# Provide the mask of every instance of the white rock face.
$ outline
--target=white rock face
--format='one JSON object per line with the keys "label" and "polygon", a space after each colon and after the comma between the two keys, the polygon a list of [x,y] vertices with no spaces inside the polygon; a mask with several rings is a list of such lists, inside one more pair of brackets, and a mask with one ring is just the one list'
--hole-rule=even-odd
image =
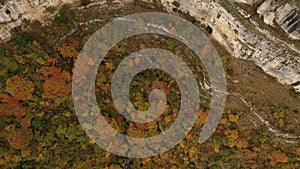
{"label": "white rock face", "polygon": [[275,19],[276,23],[280,25],[282,29],[288,33],[289,33],[289,36],[294,39],[300,40],[300,18],[299,9],[295,6],[288,3],[286,3],[278,8],[276,11],[276,15]]}
{"label": "white rock face", "polygon": [[45,12],[46,8],[52,6],[57,6],[61,5],[65,3],[72,3],[76,0],[11,0],[6,3],[7,4],[1,5],[0,6],[0,40],[2,41],[9,40],[11,37],[10,31],[14,28],[17,27],[21,25],[23,20],[25,19],[30,20],[38,20],[42,22],[46,20],[50,15],[49,13]]}
{"label": "white rock face", "polygon": [[247,4],[252,5],[255,3],[259,2],[259,0],[232,0],[238,3],[243,3]]}
{"label": "white rock face", "polygon": [[266,0],[268,1],[264,1],[257,9],[257,13],[263,16],[264,15],[268,12],[273,11],[275,10],[277,6],[275,2],[273,1],[275,0]]}
{"label": "white rock face", "polygon": [[263,19],[265,23],[269,25],[274,27],[274,25],[275,13],[273,12],[269,12],[265,13],[263,17],[265,18]]}
{"label": "white rock face", "polygon": [[[231,52],[233,56],[243,59],[252,60],[266,72],[275,77],[282,83],[292,85],[296,91],[300,92],[300,55],[293,55],[286,51],[285,48],[274,43],[272,39],[265,38],[241,24],[238,20],[219,4],[217,2],[207,1],[191,0],[187,2],[180,1],[180,9],[189,13],[203,23],[209,25],[213,28],[213,37]],[[266,12],[266,22],[271,24],[275,17],[275,12]],[[163,0],[163,4],[171,10],[172,6],[170,7],[172,0]],[[283,13],[278,16],[276,16],[278,20],[283,20],[278,18],[283,18],[287,16]],[[268,33],[264,35],[268,37]]]}
{"label": "white rock face", "polygon": [[273,0],[266,0],[268,1],[264,1],[257,9],[257,13],[263,16],[263,19],[265,23],[271,26],[274,26],[275,12],[276,7],[277,9],[277,5],[275,1]]}
{"label": "white rock face", "polygon": [[286,32],[288,33],[290,38],[298,40],[300,39],[300,19],[299,8],[294,5],[289,3],[285,3],[285,4],[278,7],[278,6],[274,0],[268,0],[261,4],[257,10],[257,13],[263,16],[264,20],[265,23],[274,26],[274,19],[278,25]]}

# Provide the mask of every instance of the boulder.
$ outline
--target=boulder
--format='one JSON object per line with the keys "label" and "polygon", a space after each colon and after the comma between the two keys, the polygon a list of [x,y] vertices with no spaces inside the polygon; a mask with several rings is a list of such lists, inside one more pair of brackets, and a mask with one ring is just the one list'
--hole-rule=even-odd
{"label": "boulder", "polygon": [[263,16],[267,13],[271,11],[274,11],[275,10],[277,5],[276,4],[274,1],[275,0],[266,0],[268,1],[264,1],[257,9],[257,13]]}
{"label": "boulder", "polygon": [[261,0],[233,0],[237,3],[243,3],[247,4],[252,5],[260,1]]}
{"label": "boulder", "polygon": [[265,13],[263,17],[264,17],[264,22],[269,25],[272,26],[274,26],[275,13],[273,12],[269,12]]}

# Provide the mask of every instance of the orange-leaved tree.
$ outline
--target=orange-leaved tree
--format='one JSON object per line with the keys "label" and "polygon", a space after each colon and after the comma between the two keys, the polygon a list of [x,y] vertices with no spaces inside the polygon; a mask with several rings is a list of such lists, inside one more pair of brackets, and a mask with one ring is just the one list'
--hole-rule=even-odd
{"label": "orange-leaved tree", "polygon": [[32,98],[32,94],[34,91],[34,84],[30,81],[29,80],[22,77],[18,75],[14,76],[13,76],[8,79],[7,78],[6,85],[6,91],[16,98],[16,99],[23,100],[27,100]]}

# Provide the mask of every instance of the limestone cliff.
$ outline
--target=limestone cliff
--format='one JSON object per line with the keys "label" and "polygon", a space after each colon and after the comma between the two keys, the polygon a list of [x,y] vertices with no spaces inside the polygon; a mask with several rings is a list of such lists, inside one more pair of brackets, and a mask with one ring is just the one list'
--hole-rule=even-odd
{"label": "limestone cliff", "polygon": [[1,41],[5,41],[10,39],[11,35],[10,33],[12,29],[21,25],[24,20],[38,20],[42,22],[42,23],[54,14],[49,13],[51,12],[46,12],[47,7],[58,7],[66,3],[72,3],[76,0],[10,0],[3,4],[0,4],[0,39]]}
{"label": "limestone cliff", "polygon": [[[188,13],[204,24],[209,26],[213,29],[212,36],[227,48],[233,56],[240,58],[254,61],[259,66],[266,72],[277,78],[281,83],[288,84],[294,87],[296,91],[300,92],[300,51],[299,47],[300,31],[299,7],[299,3],[284,3],[280,4],[273,0],[230,0],[215,1],[209,0],[178,0],[176,4],[173,0],[161,0],[162,4],[171,11],[173,8],[177,8]],[[4,41],[10,39],[10,31],[14,28],[20,26],[23,20],[40,20],[42,23],[55,14],[55,13],[46,12],[46,8],[53,7],[59,8],[62,4],[76,2],[76,0],[9,0],[4,4],[0,5],[0,41]],[[239,3],[247,4],[249,6],[255,7],[255,14],[259,15],[262,19],[262,23],[257,20],[249,13],[238,6]],[[276,30],[281,30],[285,31],[285,35],[281,36],[277,35]],[[273,30],[266,28],[271,26]]]}
{"label": "limestone cliff", "polygon": [[[212,36],[227,48],[231,52],[233,56],[240,58],[254,61],[259,66],[266,72],[277,78],[282,83],[292,85],[296,91],[300,92],[300,57],[299,48],[285,39],[281,39],[262,27],[261,24],[252,19],[251,15],[237,7],[235,8],[233,2],[225,1],[216,2],[209,0],[189,0],[185,1],[178,1],[180,5],[179,9],[188,13],[196,18],[203,23],[213,28]],[[261,6],[258,10],[261,15],[265,15],[269,11],[275,12],[273,18],[280,27],[285,30],[290,37],[291,40],[299,38],[299,20],[296,6],[292,6],[287,3],[281,6],[273,6],[265,7]],[[174,0],[163,0],[163,4],[170,10],[174,8]],[[270,4],[274,2],[266,2]],[[295,9],[291,11],[287,9]]]}

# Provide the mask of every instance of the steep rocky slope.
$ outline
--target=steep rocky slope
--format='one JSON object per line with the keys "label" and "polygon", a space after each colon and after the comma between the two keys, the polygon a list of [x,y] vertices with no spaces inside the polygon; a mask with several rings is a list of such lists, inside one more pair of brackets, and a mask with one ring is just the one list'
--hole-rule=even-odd
{"label": "steep rocky slope", "polygon": [[0,4],[0,40],[3,41],[9,40],[11,37],[10,31],[14,28],[15,28],[21,25],[24,20],[37,20],[43,23],[45,21],[49,18],[55,14],[56,13],[46,12],[47,8],[50,9],[51,7],[56,8],[54,7],[59,8],[62,4],[69,3],[73,3],[76,1],[74,0],[10,0],[2,4]]}
{"label": "steep rocky slope", "polygon": [[[209,0],[188,0],[175,2],[174,0],[161,0],[162,4],[172,12],[173,7],[188,13],[204,24],[210,26],[213,30],[212,34],[215,39],[224,45],[231,54],[236,57],[253,61],[265,71],[278,79],[281,83],[293,86],[296,91],[300,91],[300,65],[299,42],[300,36],[299,6],[292,1],[288,3],[279,4],[273,0],[268,0],[264,1],[258,0],[213,1]],[[62,4],[69,3],[74,3],[78,1],[74,0],[36,0],[32,1],[28,0],[9,0],[0,6],[0,35],[1,41],[9,40],[11,36],[10,31],[14,28],[20,26],[24,20],[40,20],[42,23],[55,14],[55,12],[52,13],[46,10],[51,8],[59,8]],[[236,3],[248,4],[256,9],[255,13],[262,17],[263,23],[258,21],[248,12],[239,7]],[[286,35],[277,35],[276,29],[285,31]],[[275,28],[272,30],[266,29],[266,25]]]}
{"label": "steep rocky slope", "polygon": [[[178,1],[178,9],[183,11],[189,13],[203,23],[211,27],[213,30],[212,34],[214,38],[225,46],[230,51],[233,56],[240,58],[254,61],[259,66],[266,72],[275,77],[282,83],[292,85],[296,91],[300,91],[300,60],[299,47],[289,41],[276,36],[262,26],[258,22],[251,18],[251,14],[249,14],[231,2],[227,1],[221,1],[215,2],[208,0],[204,1],[192,0],[187,1]],[[279,26],[289,34],[291,40],[299,38],[299,22],[297,6],[286,4],[277,7],[271,6],[265,7],[261,6],[258,11],[263,14],[273,8],[277,10],[271,15],[275,15],[274,19]],[[164,0],[163,3],[169,10],[175,9],[174,0]],[[247,3],[253,4],[255,1],[247,1]],[[290,11],[287,9],[291,7],[295,10]]]}

